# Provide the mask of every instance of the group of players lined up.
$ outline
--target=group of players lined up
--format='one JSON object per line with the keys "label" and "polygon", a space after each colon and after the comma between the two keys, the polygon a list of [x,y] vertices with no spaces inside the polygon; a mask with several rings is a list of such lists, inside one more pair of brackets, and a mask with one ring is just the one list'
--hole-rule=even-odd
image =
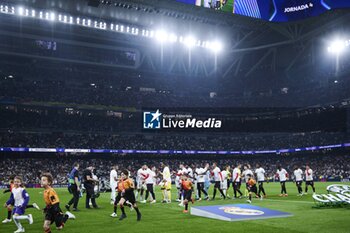
{"label": "group of players lined up", "polygon": [[[141,221],[141,214],[136,202],[139,198],[140,203],[146,203],[149,197],[151,203],[156,203],[156,199],[154,188],[156,181],[156,176],[161,177],[159,184],[161,188],[164,203],[171,203],[171,189],[172,183],[171,176],[176,175],[175,182],[178,193],[177,201],[179,201],[181,206],[185,206],[184,213],[188,213],[188,204],[194,201],[192,195],[194,191],[197,201],[202,200],[202,192],[205,200],[210,200],[208,192],[212,180],[214,182],[214,186],[212,198],[214,201],[218,190],[223,199],[229,198],[228,191],[232,182],[234,198],[240,198],[244,195],[241,191],[241,183],[243,178],[246,184],[245,195],[248,199],[247,202],[251,203],[253,193],[257,197],[261,199],[267,196],[263,184],[267,181],[265,171],[260,165],[256,165],[255,172],[252,171],[250,165],[245,165],[242,173],[240,164],[233,169],[227,165],[222,171],[214,162],[211,167],[208,162],[202,166],[193,169],[187,165],[181,164],[178,170],[171,172],[167,164],[161,163],[162,171],[156,174],[156,168],[149,169],[147,165],[143,165],[137,172],[135,182],[131,177],[129,170],[122,170],[120,177],[118,177],[116,165],[110,171],[111,202],[114,206],[114,210],[111,216],[117,218],[117,208],[119,207],[122,213],[119,219],[122,220],[127,217],[125,212],[124,205],[134,209],[137,214],[137,221]],[[65,206],[68,211],[64,213],[60,208],[60,203],[58,195],[51,186],[53,182],[53,176],[49,173],[45,173],[41,174],[41,185],[44,189],[44,201],[46,205],[44,210],[45,218],[43,228],[45,233],[51,233],[50,224],[55,223],[57,229],[62,229],[68,219],[75,219],[75,216],[69,212],[71,205],[73,205],[73,210],[78,211],[77,207],[80,195],[80,189],[79,164],[76,163],[69,175],[69,189],[73,196],[69,203]],[[33,222],[33,218],[31,214],[25,215],[26,208],[35,208],[40,209],[36,203],[29,205],[30,198],[25,188],[21,177],[17,176],[10,180],[10,189],[3,192],[11,192],[11,196],[5,204],[8,211],[8,217],[1,223],[9,223],[13,220],[18,228],[14,233],[26,232],[20,222],[22,220],[27,220],[31,225]],[[97,181],[92,172],[94,167],[90,166],[83,173],[83,183],[86,194],[86,208],[90,208],[90,201],[94,208],[98,208],[94,189],[94,185]],[[294,179],[300,196],[304,194],[302,190],[303,173],[306,181],[305,192],[306,194],[310,185],[315,193],[313,178],[313,171],[307,164],[304,173],[300,167],[295,167],[294,174]],[[289,179],[289,175],[285,169],[279,165],[275,175],[279,179],[281,186],[281,192],[280,196],[288,196],[285,183]]]}
{"label": "group of players lined up", "polygon": [[[18,229],[13,233],[18,233],[25,232],[25,230],[21,223],[21,220],[27,220],[29,224],[33,224],[33,218],[32,214],[25,215],[26,209],[31,208],[35,208],[40,210],[40,207],[35,203],[29,205],[30,197],[25,188],[22,177],[18,176],[10,177],[9,184],[9,189],[5,190],[4,193],[10,192],[11,194],[4,206],[7,210],[7,218],[1,222],[4,224],[12,222],[12,218]],[[57,229],[60,230],[64,227],[65,224],[68,219],[75,219],[74,215],[68,211],[64,213],[62,211],[60,208],[60,203],[58,195],[55,191],[51,186],[53,182],[53,176],[49,173],[42,173],[41,176],[41,185],[44,189],[43,196],[46,207],[43,210],[45,216],[44,219],[43,229],[45,233],[51,233],[50,225],[55,223]]]}
{"label": "group of players lined up", "polygon": [[[250,165],[245,165],[241,172],[241,165],[237,165],[234,169],[227,165],[222,171],[215,162],[211,165],[208,163],[193,169],[187,165],[181,164],[178,170],[171,172],[168,165],[161,163],[162,171],[157,174],[155,166],[150,169],[147,165],[143,165],[137,172],[135,180],[136,185],[135,198],[142,203],[146,203],[149,197],[151,204],[156,202],[154,187],[156,183],[156,177],[161,178],[159,184],[161,188],[163,197],[163,203],[171,203],[171,174],[175,175],[175,184],[178,191],[178,195],[177,200],[181,206],[185,206],[184,212],[187,212],[189,201],[193,201],[192,196],[193,191],[197,200],[201,202],[203,193],[205,200],[210,200],[208,192],[210,186],[213,180],[214,184],[212,199],[216,198],[217,191],[219,191],[223,199],[230,198],[228,191],[232,183],[233,191],[233,199],[244,196],[248,198],[247,202],[251,203],[252,198],[252,194],[261,199],[267,196],[264,188],[264,184],[267,180],[264,168],[257,164],[254,173]],[[303,178],[305,177],[306,184],[305,191],[306,195],[310,185],[315,193],[312,168],[306,165],[304,174],[300,167],[295,167],[294,173],[294,178],[298,191],[299,195],[303,195],[302,186]],[[281,191],[280,196],[288,196],[285,183],[289,179],[289,175],[285,169],[279,165],[275,175],[279,179],[281,186]],[[118,180],[116,167],[110,172],[111,196],[111,202],[114,203],[116,195],[115,190],[118,186]],[[241,191],[241,185],[243,179],[246,184],[245,195]],[[116,211],[111,216],[116,217]],[[135,201],[132,197],[131,204]]]}

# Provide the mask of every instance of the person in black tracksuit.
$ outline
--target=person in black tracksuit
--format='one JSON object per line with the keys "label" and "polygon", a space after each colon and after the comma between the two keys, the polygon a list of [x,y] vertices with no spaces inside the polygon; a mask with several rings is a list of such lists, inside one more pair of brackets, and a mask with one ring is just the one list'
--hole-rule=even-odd
{"label": "person in black tracksuit", "polygon": [[83,175],[84,181],[84,186],[86,190],[86,208],[89,209],[91,208],[89,204],[91,198],[91,202],[94,208],[98,208],[94,195],[94,187],[96,182],[98,182],[98,181],[93,179],[92,170],[93,172],[93,168],[94,167],[90,166],[84,171]]}
{"label": "person in black tracksuit", "polygon": [[69,190],[73,196],[72,198],[65,207],[69,211],[71,205],[73,205],[73,211],[78,211],[77,207],[78,205],[80,195],[80,191],[79,170],[79,164],[77,163],[75,163],[73,168],[69,175]]}

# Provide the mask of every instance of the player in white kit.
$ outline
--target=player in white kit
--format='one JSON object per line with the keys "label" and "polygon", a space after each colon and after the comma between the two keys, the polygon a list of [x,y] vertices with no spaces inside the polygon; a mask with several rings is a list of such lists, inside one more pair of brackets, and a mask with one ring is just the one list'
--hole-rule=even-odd
{"label": "player in white kit", "polygon": [[111,167],[113,168],[112,169],[110,173],[110,179],[111,195],[111,204],[114,204],[116,196],[116,190],[118,181],[117,172],[117,166],[115,165]]}
{"label": "player in white kit", "polygon": [[288,196],[287,191],[285,185],[285,183],[288,177],[288,174],[286,170],[279,165],[277,171],[276,175],[279,179],[281,187],[281,194],[278,196]]}
{"label": "player in white kit", "polygon": [[294,173],[294,177],[298,192],[298,196],[302,196],[303,195],[302,190],[302,186],[303,176],[302,178],[303,173],[301,169],[297,166],[295,166]]}
{"label": "player in white kit", "polygon": [[315,188],[313,178],[313,170],[308,166],[310,165],[306,165],[305,174],[305,179],[306,183],[305,188],[305,194],[307,194],[308,190],[308,186],[310,185],[312,187],[313,191],[314,194],[315,192]]}

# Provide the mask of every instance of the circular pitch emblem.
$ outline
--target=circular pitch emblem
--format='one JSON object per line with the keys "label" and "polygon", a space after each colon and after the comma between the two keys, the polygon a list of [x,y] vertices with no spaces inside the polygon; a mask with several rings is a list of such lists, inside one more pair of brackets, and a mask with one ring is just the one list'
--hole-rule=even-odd
{"label": "circular pitch emblem", "polygon": [[219,209],[221,209],[226,213],[236,215],[247,215],[252,216],[259,215],[263,215],[264,213],[263,211],[251,209],[247,209],[238,207],[223,207]]}

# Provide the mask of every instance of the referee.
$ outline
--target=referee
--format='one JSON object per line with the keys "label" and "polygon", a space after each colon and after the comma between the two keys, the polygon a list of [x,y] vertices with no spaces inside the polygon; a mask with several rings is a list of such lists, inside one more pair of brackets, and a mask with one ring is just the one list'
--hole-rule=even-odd
{"label": "referee", "polygon": [[78,205],[80,193],[80,189],[79,172],[79,164],[77,163],[75,163],[73,168],[69,175],[69,189],[70,193],[74,196],[72,198],[66,206],[65,206],[68,211],[70,210],[70,207],[73,203],[73,211],[78,211],[77,207]]}
{"label": "referee", "polygon": [[91,177],[93,177],[92,173],[93,169],[93,165],[92,167],[91,165],[87,167],[83,174],[84,182],[84,186],[86,190],[86,207],[87,209],[91,209],[90,205],[89,204],[91,198],[91,202],[94,208],[98,208],[98,207],[95,200],[94,189],[95,183],[97,182],[99,182]]}

